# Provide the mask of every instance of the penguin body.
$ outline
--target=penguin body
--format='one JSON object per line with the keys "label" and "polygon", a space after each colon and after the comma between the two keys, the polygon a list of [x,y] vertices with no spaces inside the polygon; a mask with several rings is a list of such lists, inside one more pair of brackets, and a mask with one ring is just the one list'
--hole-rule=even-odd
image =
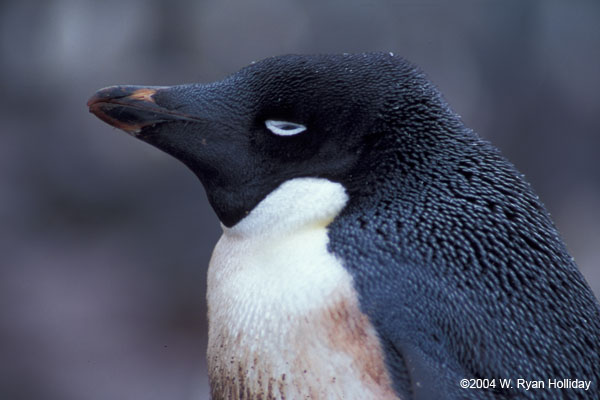
{"label": "penguin body", "polygon": [[[591,381],[589,390],[549,391],[546,397],[595,398],[600,392],[600,308],[565,247],[543,206],[521,174],[491,145],[466,128],[420,71],[398,56],[375,54],[274,57],[252,65],[218,83],[167,87],[112,87],[99,91],[87,104],[98,117],[181,159],[201,180],[224,229],[211,260],[208,275],[209,339],[208,358],[212,398],[474,399],[539,397],[539,393],[517,386],[517,378],[529,381],[567,378]],[[477,389],[461,388],[460,379],[494,379],[494,386]],[[512,388],[500,387],[500,379],[512,379]]]}

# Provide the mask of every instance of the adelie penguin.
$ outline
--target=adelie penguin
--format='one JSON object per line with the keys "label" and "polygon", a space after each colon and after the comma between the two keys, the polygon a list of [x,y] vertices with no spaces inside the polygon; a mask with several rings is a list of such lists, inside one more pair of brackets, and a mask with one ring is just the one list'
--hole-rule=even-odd
{"label": "adelie penguin", "polygon": [[[211,391],[213,399],[407,399],[600,398],[600,307],[568,252],[544,207],[523,176],[497,150],[466,127],[419,70],[399,56],[372,54],[273,57],[253,64],[219,82],[165,87],[115,86],[100,90],[88,102],[91,112],[104,121],[178,158],[198,176],[224,229],[208,268],[209,370]],[[571,379],[591,382],[589,389],[530,389],[518,384],[517,380],[540,381]],[[477,388],[461,388],[461,379],[472,379]]]}

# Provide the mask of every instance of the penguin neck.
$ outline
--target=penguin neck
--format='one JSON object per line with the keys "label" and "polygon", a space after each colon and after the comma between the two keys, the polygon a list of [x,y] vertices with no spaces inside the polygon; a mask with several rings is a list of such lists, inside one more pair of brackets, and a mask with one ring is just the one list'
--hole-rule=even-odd
{"label": "penguin neck", "polygon": [[221,225],[225,235],[235,237],[246,238],[283,235],[309,228],[325,228],[340,212],[349,200],[344,187],[339,183],[322,178],[303,177],[286,181],[260,201],[250,213],[231,228]]}

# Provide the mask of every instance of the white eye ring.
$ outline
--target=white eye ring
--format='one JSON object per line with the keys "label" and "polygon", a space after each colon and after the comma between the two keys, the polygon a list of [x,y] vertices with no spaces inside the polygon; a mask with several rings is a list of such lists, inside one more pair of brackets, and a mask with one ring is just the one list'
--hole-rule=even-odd
{"label": "white eye ring", "polygon": [[305,126],[300,124],[286,121],[270,120],[266,120],[265,123],[266,127],[273,133],[280,136],[292,136],[302,132],[306,130]]}

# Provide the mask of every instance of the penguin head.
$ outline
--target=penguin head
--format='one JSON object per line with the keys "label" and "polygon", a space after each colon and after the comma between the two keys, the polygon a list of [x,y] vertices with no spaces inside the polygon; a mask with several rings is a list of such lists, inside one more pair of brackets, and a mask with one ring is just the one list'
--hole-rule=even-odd
{"label": "penguin head", "polygon": [[190,84],[167,87],[113,86],[98,91],[88,102],[91,112],[101,119],[170,154],[185,163],[199,178],[205,187],[210,203],[224,226],[231,227],[240,221],[265,197],[285,181],[301,177],[318,177],[341,183],[350,193],[361,175],[360,160],[369,155],[370,150],[390,128],[386,124],[390,111],[399,109],[389,102],[402,99],[402,92],[415,94],[414,86],[425,87],[425,82],[409,62],[389,54],[373,54],[306,56],[291,55],[271,58],[256,62],[219,82],[207,84]]}

